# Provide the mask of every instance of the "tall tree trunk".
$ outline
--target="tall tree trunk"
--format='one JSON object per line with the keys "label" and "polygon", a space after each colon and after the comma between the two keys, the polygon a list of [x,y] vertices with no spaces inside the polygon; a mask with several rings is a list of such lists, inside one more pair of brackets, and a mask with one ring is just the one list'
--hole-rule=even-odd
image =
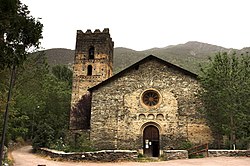
{"label": "tall tree trunk", "polygon": [[0,156],[0,166],[1,166],[3,161],[4,155],[3,157],[4,145],[5,139],[7,127],[8,114],[8,110],[11,97],[11,92],[14,84],[15,72],[16,67],[17,66],[13,65],[11,73],[10,83],[9,85],[8,96],[7,101],[6,108],[4,116],[4,121],[2,133],[1,143]]}
{"label": "tall tree trunk", "polygon": [[236,137],[235,132],[236,134],[235,128],[234,117],[232,111],[230,114],[230,148],[234,149],[234,146],[236,142]]}

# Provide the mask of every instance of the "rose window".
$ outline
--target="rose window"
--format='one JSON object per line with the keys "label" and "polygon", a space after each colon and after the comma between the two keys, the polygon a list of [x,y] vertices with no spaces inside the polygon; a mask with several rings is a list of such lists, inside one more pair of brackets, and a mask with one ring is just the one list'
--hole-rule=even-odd
{"label": "rose window", "polygon": [[160,97],[158,93],[159,92],[157,92],[153,90],[149,90],[145,92],[144,92],[142,96],[142,100],[145,105],[150,106],[154,106],[158,104],[159,103],[159,99]]}

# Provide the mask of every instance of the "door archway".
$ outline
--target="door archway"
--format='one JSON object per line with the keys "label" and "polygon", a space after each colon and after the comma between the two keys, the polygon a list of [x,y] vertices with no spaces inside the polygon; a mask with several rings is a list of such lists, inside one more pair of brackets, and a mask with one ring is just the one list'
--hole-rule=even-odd
{"label": "door archway", "polygon": [[150,126],[145,127],[143,133],[143,151],[144,155],[152,157],[158,157],[159,155],[159,149],[160,151],[159,144],[160,146],[159,139],[159,132],[158,128],[153,125],[148,125]]}

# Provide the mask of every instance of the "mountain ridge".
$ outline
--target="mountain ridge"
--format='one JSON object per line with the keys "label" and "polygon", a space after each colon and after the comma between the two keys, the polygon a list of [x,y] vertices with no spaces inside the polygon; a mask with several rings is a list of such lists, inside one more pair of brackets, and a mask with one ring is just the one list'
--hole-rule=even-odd
{"label": "mountain ridge", "polygon": [[[183,68],[190,71],[195,73],[199,73],[199,66],[208,63],[208,57],[212,56],[218,52],[228,52],[233,51],[239,53],[248,52],[250,51],[250,47],[245,47],[241,50],[230,48],[224,48],[224,47],[211,44],[194,41],[190,41],[183,44],[172,45],[160,48],[155,47],[146,50],[138,51],[129,48],[123,47],[118,47],[114,48],[114,64],[113,62],[114,70],[114,74],[149,55],[153,55]],[[47,57],[49,65],[53,66],[58,64],[61,65],[67,65],[72,66],[74,59],[75,54],[74,50],[63,48],[54,48],[45,50],[44,51]]]}

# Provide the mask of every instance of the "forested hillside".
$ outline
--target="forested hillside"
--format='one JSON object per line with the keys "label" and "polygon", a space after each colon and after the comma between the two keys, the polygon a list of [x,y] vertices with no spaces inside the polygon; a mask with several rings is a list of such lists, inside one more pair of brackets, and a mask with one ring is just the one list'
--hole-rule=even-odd
{"label": "forested hillside", "polygon": [[[142,51],[138,51],[127,48],[119,47],[114,48],[114,72],[116,73],[143,58],[149,55],[154,55],[165,60],[191,71],[199,74],[199,65],[203,65],[208,62],[208,57],[213,55],[217,52],[229,51],[230,52],[236,51],[237,52],[248,52],[249,48],[245,48],[241,50],[229,49],[214,45],[198,42],[189,42],[182,44],[169,46],[162,48],[154,48]],[[54,65],[61,64],[72,65],[74,60],[74,50],[58,48],[56,49],[50,49],[44,51],[48,58],[48,63],[53,66]]]}

